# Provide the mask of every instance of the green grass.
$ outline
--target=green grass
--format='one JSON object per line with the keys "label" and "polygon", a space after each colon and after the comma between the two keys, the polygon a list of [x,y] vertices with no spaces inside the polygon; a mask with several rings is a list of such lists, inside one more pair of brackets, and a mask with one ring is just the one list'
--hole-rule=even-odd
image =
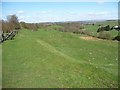
{"label": "green grass", "polygon": [[0,45],[0,90],[2,87],[2,45]]}
{"label": "green grass", "polygon": [[108,40],[100,40],[96,41],[86,40],[80,39],[80,35],[77,35],[69,33],[61,32],[54,30],[44,30],[43,29],[33,32],[29,30],[21,30],[14,40],[9,40],[3,43],[3,87],[8,88],[25,88],[23,87],[32,88],[42,88],[46,87],[51,88],[81,88],[86,87],[84,88],[91,87],[97,88],[104,87],[109,87],[107,88],[114,87],[118,87],[118,50],[118,46],[117,42],[115,42]]}
{"label": "green grass", "polygon": [[[99,22],[95,23],[94,27],[93,25],[85,25],[85,29],[89,32],[91,32],[89,33],[93,36],[98,36],[98,35],[97,31],[99,26],[97,25],[104,25],[102,26],[106,25],[110,25],[110,27],[115,26],[113,25],[118,25],[118,22],[116,21],[102,21],[104,22]],[[107,33],[111,36],[111,40],[112,39],[116,36],[118,35],[118,31],[114,30],[109,31],[105,32]]]}

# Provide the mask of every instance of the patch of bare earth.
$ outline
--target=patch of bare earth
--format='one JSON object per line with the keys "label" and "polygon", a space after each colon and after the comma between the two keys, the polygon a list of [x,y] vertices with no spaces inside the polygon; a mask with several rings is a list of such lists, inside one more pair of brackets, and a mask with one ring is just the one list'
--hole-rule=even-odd
{"label": "patch of bare earth", "polygon": [[93,41],[102,40],[91,36],[81,36],[80,38],[85,40],[89,40]]}

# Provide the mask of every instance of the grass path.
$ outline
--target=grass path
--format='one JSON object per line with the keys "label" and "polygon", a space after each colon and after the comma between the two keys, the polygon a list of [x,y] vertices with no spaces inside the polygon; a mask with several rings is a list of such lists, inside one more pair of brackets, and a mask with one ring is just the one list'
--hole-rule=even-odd
{"label": "grass path", "polygon": [[79,38],[81,36],[73,35],[69,34],[71,33],[62,33],[54,30],[49,31],[41,30],[34,32],[32,32],[28,30],[22,30],[16,37],[14,40],[10,40],[3,43],[3,87],[8,87],[8,88],[12,87],[17,88],[15,87],[30,88],[37,88],[35,87],[42,88],[46,87],[51,88],[57,88],[73,87],[77,88],[92,87],[117,87],[117,79],[118,81],[117,74],[117,59],[116,61],[117,54],[116,49],[117,51],[117,46],[116,42],[104,41],[100,40],[96,42],[92,42],[88,40],[84,40]]}
{"label": "grass path", "polygon": [[[89,64],[87,65],[92,65],[96,67],[97,68],[101,68],[106,70],[106,69],[110,67],[106,67],[105,69],[105,66],[109,66],[118,67],[116,65],[112,64],[105,64],[107,65],[103,64],[96,64],[84,61],[77,60],[67,55],[62,52],[59,51],[54,47],[46,42],[42,40],[38,39],[37,42],[45,48],[50,52],[55,54],[56,55],[62,56],[62,57],[67,59],[68,60],[72,62],[83,64],[87,64],[85,65]],[[107,71],[111,73],[113,72]]]}
{"label": "grass path", "polygon": [[56,49],[51,45],[42,40],[38,39],[40,40],[37,40],[37,42],[49,51],[55,54],[63,57],[71,61],[77,61],[75,59],[61,52]]}
{"label": "grass path", "polygon": [[[37,42],[45,48],[50,52],[55,54],[61,56],[73,62],[82,63],[82,64],[91,64],[91,65],[95,65],[95,66],[114,66],[113,64],[111,65],[111,64],[108,64],[108,65],[93,64],[93,63],[85,62],[85,61],[79,61],[65,54],[63,52],[58,51],[55,47],[53,47],[53,46],[42,40],[38,39]],[[116,65],[115,66],[116,66]]]}

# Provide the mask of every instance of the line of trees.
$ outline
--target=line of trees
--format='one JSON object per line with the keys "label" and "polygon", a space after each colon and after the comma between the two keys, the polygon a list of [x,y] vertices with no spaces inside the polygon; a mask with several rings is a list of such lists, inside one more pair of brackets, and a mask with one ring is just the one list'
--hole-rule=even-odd
{"label": "line of trees", "polygon": [[63,27],[59,29],[59,31],[66,32],[72,32],[78,34],[82,33],[82,31],[84,28],[84,27],[81,23],[77,22],[70,22],[66,23],[58,24],[62,26]]}
{"label": "line of trees", "polygon": [[2,31],[8,33],[14,30],[18,30],[22,28],[21,27],[17,16],[15,15],[8,15],[7,18],[6,22],[5,20],[1,20],[0,22],[2,25]]}
{"label": "line of trees", "polygon": [[43,24],[37,23],[29,23],[23,22],[19,22],[18,17],[15,15],[8,15],[7,18],[7,20],[0,20],[0,28],[1,26],[0,31],[7,33],[9,33],[14,30],[18,30],[22,28],[34,31],[37,31],[42,25],[43,27]]}
{"label": "line of trees", "polygon": [[37,23],[30,23],[20,22],[21,27],[25,29],[28,29],[33,31],[37,31],[39,27]]}
{"label": "line of trees", "polygon": [[[43,27],[45,28],[51,26],[51,23],[33,23],[19,22],[18,17],[15,15],[8,15],[7,18],[7,20],[1,20],[0,23],[2,23],[2,29],[0,29],[4,32],[8,33],[12,31],[17,29],[18,30],[22,28],[34,31],[36,31],[40,28],[44,28]],[[85,31],[82,31],[84,28],[82,24],[78,22],[69,22],[67,23],[63,23],[59,24],[61,23],[57,24],[63,27],[61,28],[55,28],[60,30],[58,31],[67,32],[71,32],[79,34],[79,33],[83,33]],[[55,22],[54,24],[56,24]]]}

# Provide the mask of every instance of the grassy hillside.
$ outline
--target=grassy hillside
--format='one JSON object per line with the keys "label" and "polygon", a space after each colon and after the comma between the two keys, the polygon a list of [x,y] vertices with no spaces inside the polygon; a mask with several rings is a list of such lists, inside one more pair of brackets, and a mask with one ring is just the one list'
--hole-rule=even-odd
{"label": "grassy hillside", "polygon": [[104,40],[85,40],[80,37],[84,37],[83,36],[70,33],[66,32],[61,32],[54,30],[44,30],[43,29],[33,32],[29,30],[21,30],[14,40],[10,40],[3,43],[3,87],[13,87],[18,88],[22,87],[35,88],[42,88],[46,87],[53,88],[59,88],[57,87],[64,88],[68,88],[72,87],[77,88],[75,87],[81,88],[86,87],[84,88],[91,87],[118,87],[118,50],[118,46],[117,42],[110,41]]}
{"label": "grassy hillside", "polygon": [[[93,25],[85,25],[85,29],[91,33],[91,35],[96,36],[98,36],[97,29],[98,31],[98,25],[104,25],[102,26],[106,25],[110,25],[110,27],[115,26],[113,25],[118,25],[118,22],[116,21],[102,21],[104,22],[99,22],[95,23],[94,27]],[[109,31],[105,32],[108,33],[111,37],[111,39],[118,35],[118,31],[114,30]]]}

